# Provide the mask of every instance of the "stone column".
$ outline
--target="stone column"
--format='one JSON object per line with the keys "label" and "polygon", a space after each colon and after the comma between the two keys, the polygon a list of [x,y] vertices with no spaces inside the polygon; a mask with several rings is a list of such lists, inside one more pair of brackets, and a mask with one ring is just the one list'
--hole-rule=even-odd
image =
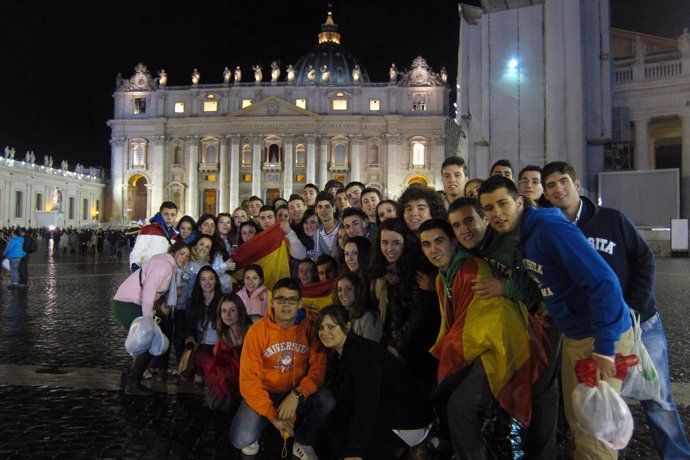
{"label": "stone column", "polygon": [[147,159],[147,163],[151,174],[151,199],[150,208],[157,210],[164,199],[165,170],[166,166],[165,155],[165,146],[166,142],[164,136],[155,136],[150,139],[153,146],[152,152],[152,156]]}
{"label": "stone column", "polygon": [[292,194],[293,184],[294,180],[293,173],[293,162],[294,164],[293,154],[294,136],[283,136],[284,146],[284,156],[283,158],[284,162],[283,181],[283,196],[287,198]]}
{"label": "stone column", "polygon": [[362,135],[350,135],[350,181],[361,181],[360,176],[361,172],[360,161],[362,153],[362,147],[364,143]]}
{"label": "stone column", "polygon": [[229,136],[221,137],[220,148],[220,156],[219,160],[220,164],[219,179],[219,212],[232,212],[232,210],[228,208],[229,182],[229,166],[228,145]]}
{"label": "stone column", "polygon": [[650,169],[649,146],[649,125],[648,127],[649,119],[647,118],[633,119],[634,126],[635,140],[633,167],[638,171]]}
{"label": "stone column", "polygon": [[239,206],[239,193],[240,171],[240,135],[230,135],[230,155],[229,159],[230,163],[230,168],[229,175],[230,173],[229,186],[229,211],[230,213]]}
{"label": "stone column", "polygon": [[198,197],[199,193],[198,184],[198,148],[199,136],[188,136],[186,140],[187,146],[187,188],[186,205],[185,214],[198,217]]}
{"label": "stone column", "polygon": [[319,138],[320,147],[319,160],[319,180],[322,188],[323,188],[328,180],[328,164],[329,160],[328,156],[329,144],[329,136],[325,135],[320,135]]}
{"label": "stone column", "polygon": [[[304,134],[307,141],[306,172],[306,183],[316,183],[316,134]],[[325,182],[320,182],[319,185],[321,189],[325,186]]]}
{"label": "stone column", "polygon": [[253,138],[252,173],[252,195],[262,197],[261,192],[261,186],[262,146],[263,136],[255,135]]}
{"label": "stone column", "polygon": [[682,125],[682,145],[681,168],[681,200],[682,204],[681,213],[681,218],[690,218],[690,114],[688,115],[681,115]]}
{"label": "stone column", "polygon": [[110,210],[110,221],[124,221],[126,218],[126,195],[123,200],[123,192],[125,176],[125,166],[127,163],[127,153],[124,148],[125,142],[125,137],[115,137],[110,140],[111,148],[112,200],[112,204]]}
{"label": "stone column", "polygon": [[399,173],[399,166],[401,162],[400,152],[400,148],[402,137],[398,134],[386,134],[387,150],[386,158],[385,162],[386,178],[385,186],[387,193],[393,196],[399,197],[402,191],[403,185],[401,182],[401,176]]}

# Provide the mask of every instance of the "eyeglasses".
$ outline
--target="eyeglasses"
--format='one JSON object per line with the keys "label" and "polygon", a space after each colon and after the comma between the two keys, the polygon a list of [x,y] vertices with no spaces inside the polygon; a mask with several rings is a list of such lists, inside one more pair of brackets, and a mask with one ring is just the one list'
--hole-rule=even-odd
{"label": "eyeglasses", "polygon": [[281,304],[285,304],[286,302],[292,305],[296,305],[300,303],[301,298],[296,296],[288,297],[281,296],[277,296],[273,299],[276,303]]}

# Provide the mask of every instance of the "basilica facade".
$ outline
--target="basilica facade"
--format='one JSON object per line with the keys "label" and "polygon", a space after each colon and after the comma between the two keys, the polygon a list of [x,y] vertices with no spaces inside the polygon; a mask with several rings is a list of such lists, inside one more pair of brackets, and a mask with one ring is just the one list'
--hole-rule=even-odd
{"label": "basilica facade", "polygon": [[127,221],[153,215],[162,201],[171,200],[178,205],[180,214],[197,216],[203,213],[231,212],[244,199],[255,195],[267,200],[300,192],[305,184],[313,183],[322,188],[328,180],[361,181],[393,197],[413,182],[441,187],[440,166],[444,158],[445,129],[449,111],[449,91],[445,69],[435,73],[423,58],[411,56],[411,67],[401,72],[393,63],[386,82],[372,82],[362,64],[341,45],[341,36],[330,12],[318,35],[318,44],[294,64],[281,69],[275,62],[265,70],[257,65],[251,69],[227,68],[219,74],[219,82],[207,84],[195,68],[187,86],[168,86],[166,72],[161,69],[155,79],[142,63],[136,66],[134,75],[126,79],[119,78],[114,97],[114,117],[108,123],[111,128],[112,202],[111,221]]}

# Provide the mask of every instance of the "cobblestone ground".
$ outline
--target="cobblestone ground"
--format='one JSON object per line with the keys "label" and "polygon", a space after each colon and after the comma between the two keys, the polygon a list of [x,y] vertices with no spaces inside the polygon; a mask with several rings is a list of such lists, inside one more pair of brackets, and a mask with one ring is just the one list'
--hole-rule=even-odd
{"label": "cobblestone ground", "polygon": [[[131,398],[123,396],[117,389],[119,370],[130,361],[124,349],[125,331],[111,318],[110,301],[120,283],[127,275],[127,260],[112,260],[102,255],[97,263],[92,256],[81,258],[70,254],[54,257],[41,248],[32,258],[30,265],[30,283],[27,289],[11,290],[7,288],[8,274],[4,273],[0,282],[0,452],[0,458],[225,458],[240,458],[228,441],[228,416],[209,412],[204,406],[199,388],[192,385],[169,384],[152,398]],[[657,292],[669,343],[672,381],[685,389],[690,379],[687,366],[690,347],[687,300],[690,296],[690,260],[662,258],[658,261]],[[628,448],[621,452],[621,458],[642,459],[656,458],[641,407],[632,406],[637,428]],[[280,459],[281,441],[273,430],[268,430],[260,458]],[[690,406],[686,395],[680,408],[687,432],[690,425]]]}

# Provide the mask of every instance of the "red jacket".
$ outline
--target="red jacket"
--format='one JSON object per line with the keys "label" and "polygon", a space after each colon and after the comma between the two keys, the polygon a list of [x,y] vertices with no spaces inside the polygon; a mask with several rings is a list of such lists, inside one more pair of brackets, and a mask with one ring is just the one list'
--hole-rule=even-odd
{"label": "red jacket", "polygon": [[319,350],[319,340],[312,332],[313,320],[307,316],[305,309],[299,309],[294,325],[286,329],[276,324],[273,318],[273,311],[270,307],[268,315],[257,322],[250,328],[245,338],[240,361],[240,392],[249,406],[258,413],[272,421],[277,417],[277,411],[269,397],[269,393],[287,393],[296,387],[307,398],[323,385],[326,368],[326,355]]}
{"label": "red jacket", "polygon": [[206,359],[202,362],[206,384],[213,387],[218,396],[230,396],[239,388],[239,378],[240,358],[242,345],[231,345],[221,339],[215,344],[213,356]]}

